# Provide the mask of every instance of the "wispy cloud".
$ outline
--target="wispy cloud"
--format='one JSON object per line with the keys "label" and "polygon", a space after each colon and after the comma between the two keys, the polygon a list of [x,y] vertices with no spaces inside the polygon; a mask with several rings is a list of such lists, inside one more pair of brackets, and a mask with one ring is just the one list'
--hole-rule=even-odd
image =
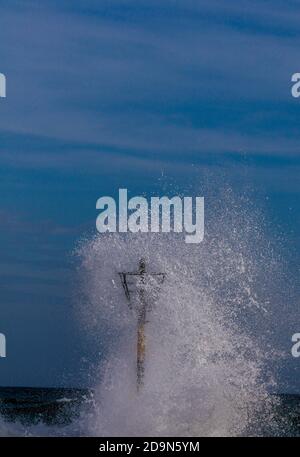
{"label": "wispy cloud", "polygon": [[[298,155],[300,140],[296,120],[299,107],[290,96],[290,76],[297,69],[298,55],[297,37],[299,33],[297,18],[299,7],[295,2],[219,2],[214,1],[160,2],[101,2],[77,0],[73,2],[45,2],[42,7],[36,2],[15,1],[3,8],[0,23],[0,46],[3,50],[2,66],[6,67],[9,78],[9,102],[2,106],[1,126],[3,130],[50,137],[69,142],[86,143],[86,149],[82,148],[82,157],[88,157],[91,143],[99,146],[98,155],[93,153],[93,161],[101,154],[103,161],[107,153],[121,159],[126,149],[129,158],[139,155],[142,162],[157,153],[162,161],[177,161],[182,153],[194,161],[208,153],[240,153],[267,155]],[[59,164],[68,163],[68,153],[66,149],[60,155]],[[46,156],[41,150],[41,158],[35,157],[37,167],[42,165]],[[80,153],[74,147],[73,154],[75,163]],[[55,151],[48,151],[49,164]],[[27,152],[28,162],[34,159]],[[15,158],[23,162],[20,153]]]}

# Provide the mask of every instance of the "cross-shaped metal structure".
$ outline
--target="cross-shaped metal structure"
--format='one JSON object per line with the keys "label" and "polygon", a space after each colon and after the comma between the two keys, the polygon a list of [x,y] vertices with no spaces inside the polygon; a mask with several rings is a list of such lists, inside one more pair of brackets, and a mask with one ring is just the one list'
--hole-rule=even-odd
{"label": "cross-shaped metal structure", "polygon": [[[147,311],[151,310],[151,304],[146,301],[146,291],[149,286],[149,281],[154,278],[158,284],[163,284],[166,274],[164,273],[151,273],[146,271],[146,263],[144,259],[140,259],[138,269],[136,272],[121,272],[119,273],[121,280],[130,309],[134,309],[137,315],[137,388],[138,392],[143,385],[145,366],[144,368],[146,350],[145,339],[145,328]],[[136,292],[137,296],[134,304],[132,298]]]}

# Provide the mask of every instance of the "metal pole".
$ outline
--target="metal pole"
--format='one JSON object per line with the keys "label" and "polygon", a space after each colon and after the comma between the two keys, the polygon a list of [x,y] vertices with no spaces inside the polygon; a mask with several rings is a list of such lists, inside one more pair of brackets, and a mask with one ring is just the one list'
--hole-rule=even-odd
{"label": "metal pole", "polygon": [[146,343],[145,338],[146,311],[146,306],[145,295],[143,286],[145,283],[145,273],[146,271],[145,262],[142,258],[139,263],[139,273],[141,276],[141,287],[138,292],[139,296],[139,305],[140,307],[138,315],[137,330],[137,390],[140,390],[144,383],[144,377],[145,369],[144,365],[145,361]]}
{"label": "metal pole", "polygon": [[144,382],[144,376],[145,370],[144,366],[145,358],[145,322],[143,322],[139,320],[138,322],[137,335],[137,390],[139,391],[142,386],[143,388]]}
{"label": "metal pole", "polygon": [[145,330],[147,309],[149,310],[146,301],[146,278],[157,277],[161,284],[162,284],[165,278],[165,273],[146,273],[146,266],[144,258],[139,260],[138,272],[121,272],[119,273],[124,290],[130,309],[132,309],[131,297],[130,282],[128,282],[128,278],[135,277],[140,279],[137,285],[137,301],[136,305],[137,319],[137,355],[136,353],[137,361],[137,390],[139,391],[144,384],[145,362],[146,351]]}

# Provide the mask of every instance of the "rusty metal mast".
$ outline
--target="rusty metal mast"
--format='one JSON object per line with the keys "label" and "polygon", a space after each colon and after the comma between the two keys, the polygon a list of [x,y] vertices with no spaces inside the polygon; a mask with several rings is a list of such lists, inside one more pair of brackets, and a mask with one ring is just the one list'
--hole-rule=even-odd
{"label": "rusty metal mast", "polygon": [[[146,290],[147,280],[155,276],[160,284],[165,280],[165,273],[150,273],[146,272],[146,264],[144,259],[140,259],[138,270],[137,272],[123,272],[119,273],[128,303],[131,309],[133,309],[132,300],[132,293],[137,292],[137,300],[135,308],[137,316],[137,390],[139,391],[144,382],[145,362],[146,347],[145,338],[145,328],[147,312],[150,308],[150,306],[147,302],[146,297]],[[129,280],[133,277],[139,280],[137,284],[134,285],[136,289],[135,291],[130,288],[133,284]]]}

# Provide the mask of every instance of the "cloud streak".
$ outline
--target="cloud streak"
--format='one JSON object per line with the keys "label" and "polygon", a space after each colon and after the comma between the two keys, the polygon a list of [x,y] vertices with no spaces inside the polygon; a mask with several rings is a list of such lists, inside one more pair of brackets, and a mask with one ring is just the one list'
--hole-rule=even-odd
{"label": "cloud streak", "polygon": [[[177,160],[180,152],[194,161],[211,152],[224,154],[242,151],[251,154],[298,155],[300,139],[295,119],[300,108],[290,96],[290,76],[295,71],[298,60],[297,36],[299,32],[296,17],[299,7],[293,2],[242,2],[242,6],[230,1],[223,4],[216,2],[167,2],[163,5],[157,2],[126,2],[84,2],[77,0],[71,4],[67,2],[46,2],[42,9],[37,2],[15,2],[4,8],[0,21],[0,46],[3,50],[3,65],[7,67],[10,84],[10,101],[2,109],[1,130],[51,137],[68,142],[86,143],[86,151],[91,143],[100,145],[100,154],[117,154],[111,148],[127,149],[129,158],[139,150],[141,160],[147,159],[149,153],[160,154],[161,160]],[[79,151],[74,149],[74,159]]]}

